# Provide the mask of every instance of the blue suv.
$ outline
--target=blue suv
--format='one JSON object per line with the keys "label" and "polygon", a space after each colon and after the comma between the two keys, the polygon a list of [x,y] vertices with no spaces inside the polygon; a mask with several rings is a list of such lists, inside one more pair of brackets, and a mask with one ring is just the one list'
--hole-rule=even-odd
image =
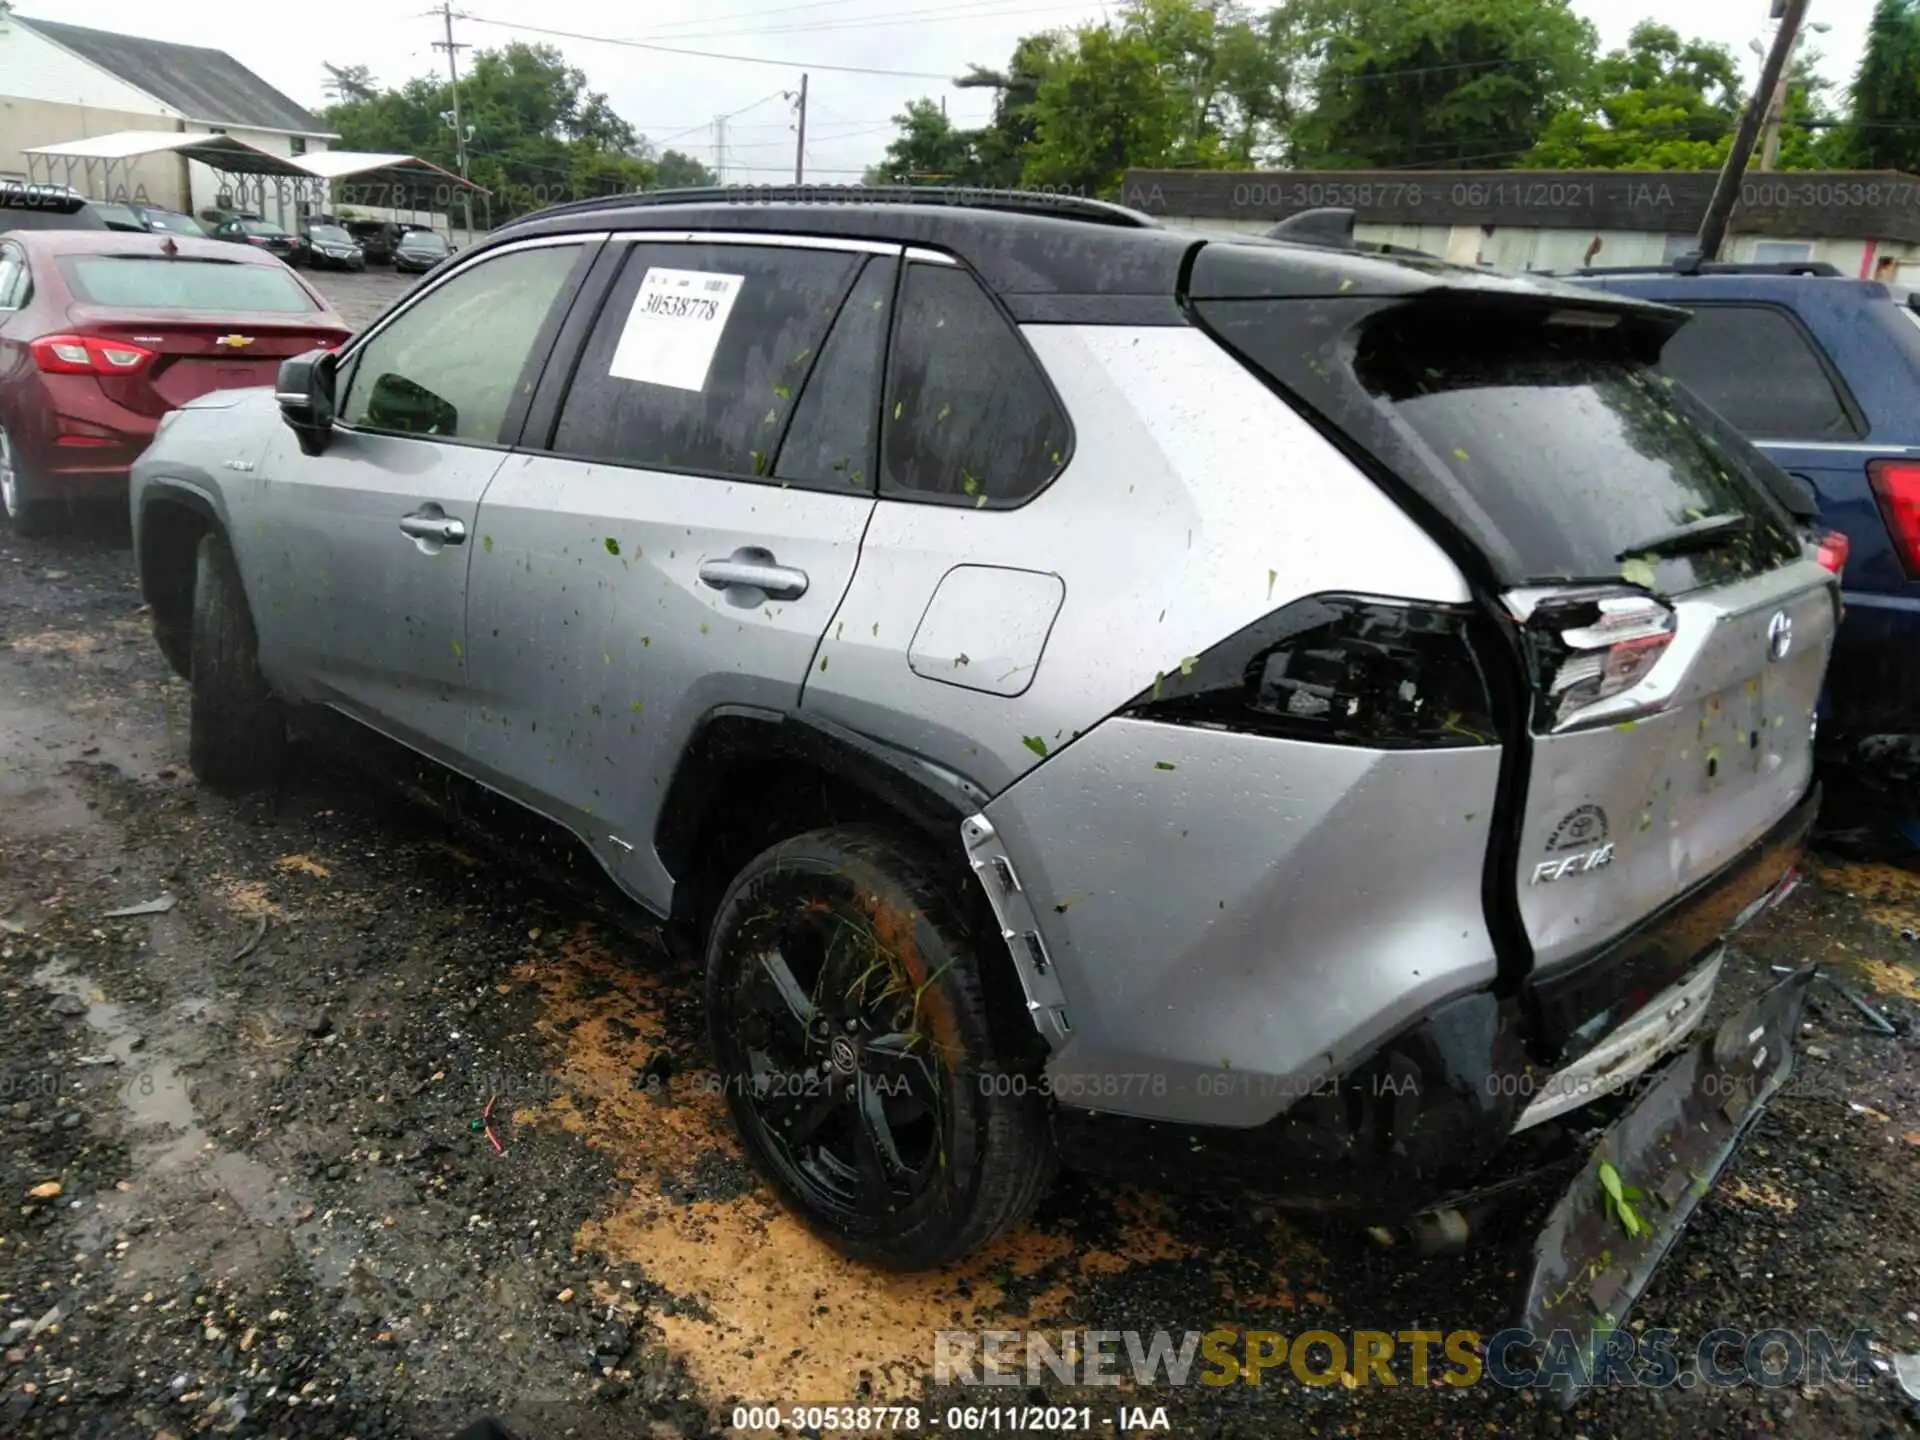
{"label": "blue suv", "polygon": [[1688,309],[1694,317],[1665,345],[1660,369],[1698,394],[1784,470],[1804,517],[1816,509],[1820,522],[1845,537],[1830,563],[1844,566],[1846,617],[1837,640],[1822,717],[1830,756],[1872,760],[1881,780],[1920,777],[1920,293],[1878,281],[1848,278],[1828,264],[1742,265],[1684,262],[1662,269],[1592,270],[1566,277],[1582,284]]}

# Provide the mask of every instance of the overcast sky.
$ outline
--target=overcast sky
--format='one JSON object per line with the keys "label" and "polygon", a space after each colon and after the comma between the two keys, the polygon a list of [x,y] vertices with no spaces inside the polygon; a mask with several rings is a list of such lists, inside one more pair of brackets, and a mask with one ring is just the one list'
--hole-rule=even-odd
{"label": "overcast sky", "polygon": [[[650,140],[716,161],[714,116],[727,113],[726,178],[733,182],[791,180],[795,143],[790,105],[777,92],[797,88],[802,69],[810,70],[807,175],[822,181],[851,181],[884,150],[892,116],[912,97],[944,95],[956,121],[976,124],[991,108],[988,92],[955,90],[941,78],[962,73],[969,61],[1001,65],[1022,33],[1100,19],[1102,6],[1061,0],[656,0],[645,8],[596,0],[471,0],[455,12],[455,39],[479,49],[517,38],[555,44]],[[438,10],[407,11],[388,0],[331,0],[317,6],[237,5],[230,0],[39,0],[24,0],[21,14],[225,50],[289,95],[316,109],[324,103],[322,62],[367,65],[382,85],[446,67],[445,53],[430,48],[443,29]],[[1768,0],[1693,0],[1678,27],[1734,47],[1752,75],[1759,65],[1747,45],[1770,32]],[[1857,65],[1873,0],[1812,0],[1809,19],[1832,27],[1808,40],[1822,52],[1824,71],[1843,87]],[[1650,0],[1573,0],[1609,47],[1622,43],[1634,24],[1658,9]],[[775,61],[766,64],[671,53],[550,34],[541,29]],[[826,65],[922,74],[861,74],[830,71]]]}

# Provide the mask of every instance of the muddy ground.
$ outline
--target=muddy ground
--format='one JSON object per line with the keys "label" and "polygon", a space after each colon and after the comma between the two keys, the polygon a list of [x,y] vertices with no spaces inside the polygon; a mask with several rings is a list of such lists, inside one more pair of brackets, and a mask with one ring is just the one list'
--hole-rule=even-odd
{"label": "muddy ground", "polygon": [[[279,793],[231,803],[198,788],[185,767],[185,694],[148,638],[123,529],[112,522],[51,542],[0,536],[0,1195],[0,1434],[442,1436],[489,1410],[533,1436],[727,1434],[735,1402],[927,1402],[935,1329],[1499,1329],[1525,1254],[1518,1238],[1424,1265],[1288,1221],[1240,1195],[1165,1195],[1068,1179],[1030,1227],[956,1272],[883,1278],[836,1259],[777,1209],[744,1165],[716,1099],[672,1080],[705,1064],[692,974],[606,897],[488,846],[403,795],[372,748],[303,747]],[[1920,1348],[1920,1073],[1911,1034],[1881,1039],[1830,999],[1810,1009],[1801,1077],[1764,1119],[1655,1280],[1636,1317],[1694,1339],[1719,1326],[1873,1332],[1879,1359]],[[1891,1377],[1866,1384],[1604,1391],[1570,1414],[1501,1389],[1267,1384],[1118,1396],[1165,1409],[1177,1436],[1891,1437],[1920,1429]],[[1919,994],[1920,873],[1829,855],[1797,896],[1745,940],[1723,985],[1730,999],[1755,994],[1774,963],[1828,962],[1909,1026]],[[109,919],[108,911],[164,896],[165,913]],[[919,1434],[947,1433],[929,1402]]]}

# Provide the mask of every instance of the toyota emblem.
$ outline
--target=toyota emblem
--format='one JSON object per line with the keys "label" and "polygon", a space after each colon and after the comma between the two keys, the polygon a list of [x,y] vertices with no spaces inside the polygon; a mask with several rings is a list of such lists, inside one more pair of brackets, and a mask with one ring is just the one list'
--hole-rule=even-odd
{"label": "toyota emblem", "polygon": [[1768,652],[1770,660],[1777,662],[1786,658],[1792,648],[1793,630],[1791,618],[1784,611],[1774,614],[1768,628]]}

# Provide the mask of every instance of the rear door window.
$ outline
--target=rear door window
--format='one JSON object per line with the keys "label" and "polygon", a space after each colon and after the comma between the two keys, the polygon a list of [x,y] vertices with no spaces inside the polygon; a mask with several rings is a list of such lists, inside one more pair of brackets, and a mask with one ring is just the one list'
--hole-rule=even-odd
{"label": "rear door window", "polygon": [[1758,439],[1842,440],[1857,438],[1859,433],[1813,340],[1787,312],[1771,306],[1715,304],[1693,308],[1693,316],[1665,346],[1659,368],[1686,385],[1745,434]]}
{"label": "rear door window", "polygon": [[[1458,316],[1414,310],[1368,331],[1355,358],[1360,381],[1423,441],[1431,456],[1444,465],[1536,582],[1626,579],[1671,593],[1736,579],[1793,560],[1800,550],[1787,522],[1737,449],[1741,442],[1680,387],[1598,333],[1492,321],[1465,327]],[[1663,544],[1684,529],[1710,527],[1721,537],[1710,545]]]}
{"label": "rear door window", "polygon": [[260,313],[312,314],[320,308],[298,281],[281,267],[179,257],[88,255],[60,257],[58,263],[75,298],[81,302],[115,308]]}
{"label": "rear door window", "polygon": [[913,263],[902,279],[883,413],[881,494],[898,498],[977,507],[1018,505],[1043,489],[1064,465],[1071,437],[1068,422],[1040,368],[1005,315],[969,273],[953,264]]}
{"label": "rear door window", "polygon": [[744,478],[769,478],[788,421],[863,258],[860,254],[816,249],[709,244],[633,243],[579,358],[558,418],[551,449],[564,456],[634,467]]}

